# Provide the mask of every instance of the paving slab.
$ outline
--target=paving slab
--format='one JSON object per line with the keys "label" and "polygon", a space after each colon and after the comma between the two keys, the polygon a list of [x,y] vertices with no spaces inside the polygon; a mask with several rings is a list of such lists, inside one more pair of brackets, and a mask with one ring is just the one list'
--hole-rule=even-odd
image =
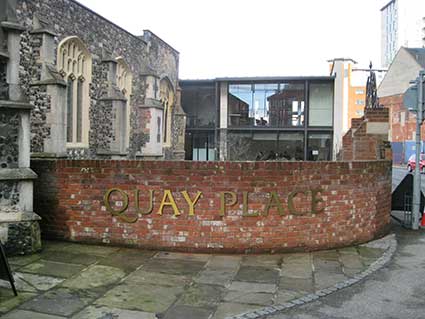
{"label": "paving slab", "polygon": [[51,261],[57,262],[66,263],[85,265],[89,265],[94,263],[97,261],[98,257],[91,255],[74,253],[68,252],[64,253],[63,251],[49,250],[45,250],[47,251],[43,251],[40,255],[41,259]]}
{"label": "paving slab", "polygon": [[[264,307],[281,304],[342,282],[360,272],[382,255],[383,249],[360,246],[322,252],[267,255],[214,255],[148,251],[138,249],[109,247],[57,242],[48,242],[41,254],[13,258],[12,268],[20,272],[15,272],[16,284],[20,294],[18,298],[14,297],[9,289],[3,291],[0,287],[0,312],[22,319],[31,318],[106,319],[118,318],[163,319],[222,318],[247,312]],[[0,286],[10,287],[6,281],[0,281]]]}
{"label": "paving slab", "polygon": [[322,251],[314,252],[312,253],[313,259],[313,260],[318,259],[326,260],[331,261],[338,261],[339,259],[339,254],[337,250],[332,250],[330,251]]}
{"label": "paving slab", "polygon": [[158,259],[152,259],[147,262],[143,267],[144,270],[151,272],[155,272],[171,274],[176,275],[189,275],[193,276],[200,272],[203,268],[206,262],[192,261],[179,260],[171,259],[169,260],[156,258]]}
{"label": "paving slab", "polygon": [[315,273],[315,279],[314,277],[315,282],[315,286],[316,290],[319,290],[330,287],[336,284],[344,281],[349,279],[348,277],[342,274],[338,274],[322,272],[323,273]]}
{"label": "paving slab", "polygon": [[65,316],[69,316],[78,311],[84,308],[91,300],[85,297],[83,297],[76,292],[68,289],[62,288],[55,288],[24,303],[18,308],[31,311],[45,313],[53,315]]}
{"label": "paving slab", "polygon": [[[15,272],[14,277],[15,280],[19,279],[25,282],[36,289],[37,290],[45,291],[50,289],[58,285],[64,281],[64,280],[65,279],[48,276],[44,276],[35,274],[25,273],[16,273]],[[18,286],[19,291],[20,287]]]}
{"label": "paving slab", "polygon": [[24,267],[20,268],[20,272],[25,272],[37,274],[57,277],[64,278],[68,278],[82,271],[82,270],[87,267],[83,265],[69,264],[56,262],[44,260],[39,260],[28,265]]}
{"label": "paving slab", "polygon": [[347,277],[354,277],[355,275],[360,273],[366,269],[367,268],[350,268],[344,267],[343,272]]}
{"label": "paving slab", "polygon": [[151,251],[145,251],[134,249],[124,249],[117,251],[106,257],[102,258],[98,258],[97,264],[114,267],[121,269],[127,273],[129,273],[135,270],[140,267],[148,261],[155,253]]}
{"label": "paving slab", "polygon": [[251,266],[241,266],[238,272],[235,277],[235,280],[240,281],[254,282],[263,283],[272,283],[270,284],[277,283],[279,277],[279,270],[274,268],[259,267]]}
{"label": "paving slab", "polygon": [[[27,282],[22,279],[19,275],[13,277],[15,281],[14,284],[15,284],[15,288],[20,292],[31,292],[36,293],[37,291],[38,290]],[[11,289],[11,286],[9,282],[4,280],[0,280],[0,287],[3,288],[7,289]]]}
{"label": "paving slab", "polygon": [[158,319],[154,313],[143,312],[139,311],[134,311],[122,309],[105,307],[101,307],[89,306],[70,318],[75,319]]}
{"label": "paving slab", "polygon": [[64,281],[62,286],[75,290],[83,290],[109,286],[117,282],[125,276],[125,272],[120,269],[112,267],[100,265],[93,265],[83,271],[78,275]]}
{"label": "paving slab", "polygon": [[36,261],[40,259],[42,255],[38,254],[32,254],[34,255],[24,256],[17,256],[8,258],[8,261],[11,267],[12,271],[13,271],[20,268],[21,267]]}
{"label": "paving slab", "polygon": [[356,247],[347,247],[339,249],[338,250],[339,254],[341,255],[345,254],[358,255],[358,252]]}
{"label": "paving slab", "polygon": [[312,258],[310,253],[291,253],[283,255],[282,262],[283,263],[299,263],[303,264],[307,263],[311,263]]}
{"label": "paving slab", "polygon": [[21,292],[18,293],[18,296],[15,296],[12,290],[4,288],[0,288],[0,314],[5,313],[17,307],[18,306],[36,295],[35,293]]}
{"label": "paving slab", "polygon": [[7,314],[1,317],[3,319],[64,319],[65,317],[35,312],[31,311],[21,310],[14,310],[14,311]]}
{"label": "paving slab", "polygon": [[76,254],[92,255],[100,257],[105,257],[121,249],[119,247],[107,246],[93,245],[74,243],[70,242],[50,241],[43,241],[43,251],[59,251]]}
{"label": "paving slab", "polygon": [[273,293],[277,290],[277,285],[275,284],[259,283],[243,282],[233,281],[229,287],[228,288],[229,290],[236,291],[241,291],[245,292],[247,291],[251,292],[266,293]]}
{"label": "paving slab", "polygon": [[174,287],[170,286],[166,287],[151,284],[139,285],[121,284],[108,291],[103,297],[95,301],[95,304],[104,306],[130,310],[135,310],[147,312],[158,313],[165,312],[178,298],[184,291],[183,287]]}
{"label": "paving slab", "polygon": [[358,255],[350,254],[341,254],[340,259],[341,262],[343,267],[346,268],[363,268],[362,258]]}
{"label": "paving slab", "polygon": [[176,286],[183,287],[191,282],[191,278],[187,276],[173,275],[169,274],[165,274],[153,272],[147,272],[142,268],[132,273],[122,281],[123,284],[139,285],[148,284],[153,284],[163,286]]}
{"label": "paving slab", "polygon": [[182,305],[178,305],[171,307],[165,314],[163,318],[164,319],[209,319],[214,311],[215,311],[215,308],[204,308],[194,307]]}
{"label": "paving slab", "polygon": [[280,267],[283,258],[282,255],[246,255],[248,256],[243,256],[242,261],[242,265],[245,266],[262,266],[272,268],[276,268]]}
{"label": "paving slab", "polygon": [[196,307],[204,307],[213,306],[219,302],[222,297],[224,293],[224,288],[220,286],[214,285],[200,284],[196,284],[187,288],[177,302],[178,305],[186,305]]}
{"label": "paving slab", "polygon": [[209,254],[197,254],[185,253],[165,252],[159,252],[154,255],[154,258],[169,259],[181,260],[190,261],[195,261],[202,262],[206,263],[211,257],[211,255]]}
{"label": "paving slab", "polygon": [[274,298],[275,305],[276,304],[283,304],[289,301],[300,297],[306,294],[305,293],[305,292],[301,290],[299,291],[289,290],[283,289],[279,289],[276,294]]}
{"label": "paving slab", "polygon": [[310,263],[299,264],[295,263],[286,263],[288,264],[283,264],[281,270],[280,275],[285,277],[292,278],[307,279],[312,278],[313,274],[313,271],[312,264]]}
{"label": "paving slab", "polygon": [[314,283],[312,278],[308,279],[289,278],[287,277],[282,276],[280,279],[279,285],[279,289],[282,290],[289,290],[299,292],[310,293],[315,291]]}
{"label": "paving slab", "polygon": [[329,273],[336,273],[334,274],[342,273],[342,267],[341,263],[337,260],[328,260],[324,259],[314,258],[313,263],[315,272],[321,272],[321,271]]}
{"label": "paving slab", "polygon": [[261,306],[252,305],[235,303],[220,303],[216,311],[212,318],[213,319],[224,319],[230,316],[238,315],[239,314],[250,311],[256,310],[261,308]]}
{"label": "paving slab", "polygon": [[210,259],[207,265],[208,269],[224,269],[222,268],[229,269],[238,269],[240,265],[242,260],[242,256],[233,256],[213,255]]}
{"label": "paving slab", "polygon": [[194,281],[198,283],[211,284],[219,285],[224,286],[228,285],[234,277],[236,273],[236,269],[224,268],[218,269],[214,269],[206,268],[199,273],[197,277],[194,278]]}
{"label": "paving slab", "polygon": [[358,246],[357,249],[361,257],[368,259],[374,259],[378,258],[382,255],[384,251],[383,249],[366,247],[367,246]]}
{"label": "paving slab", "polygon": [[264,306],[271,305],[273,302],[274,293],[258,293],[247,291],[228,291],[226,295],[224,296],[223,301],[232,303],[236,303],[256,305]]}

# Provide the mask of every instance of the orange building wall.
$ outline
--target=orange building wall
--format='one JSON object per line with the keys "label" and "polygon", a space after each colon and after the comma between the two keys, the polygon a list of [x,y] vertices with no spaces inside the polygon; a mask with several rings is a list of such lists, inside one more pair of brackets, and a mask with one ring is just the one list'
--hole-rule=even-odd
{"label": "orange building wall", "polygon": [[[350,129],[351,127],[351,122],[353,118],[361,118],[364,113],[366,94],[366,86],[351,86],[352,64],[348,64],[348,69],[349,83],[350,83],[348,95],[348,121]],[[362,101],[362,104],[357,104],[356,101]],[[357,91],[363,91],[361,93]]]}

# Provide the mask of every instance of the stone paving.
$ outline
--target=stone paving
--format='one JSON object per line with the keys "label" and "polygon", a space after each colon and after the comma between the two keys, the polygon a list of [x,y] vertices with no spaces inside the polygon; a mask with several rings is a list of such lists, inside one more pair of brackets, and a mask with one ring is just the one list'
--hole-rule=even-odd
{"label": "stone paving", "polygon": [[57,319],[61,318],[96,319],[152,319],[156,318],[171,319],[220,319],[275,305],[279,305],[306,296],[348,280],[362,272],[383,255],[385,250],[378,246],[360,246],[320,252],[306,253],[262,255],[213,255],[147,251],[135,249],[87,245],[59,242],[43,242],[44,250],[38,255],[9,258],[20,296],[14,297],[6,282],[1,281],[0,296],[0,315],[5,319]]}

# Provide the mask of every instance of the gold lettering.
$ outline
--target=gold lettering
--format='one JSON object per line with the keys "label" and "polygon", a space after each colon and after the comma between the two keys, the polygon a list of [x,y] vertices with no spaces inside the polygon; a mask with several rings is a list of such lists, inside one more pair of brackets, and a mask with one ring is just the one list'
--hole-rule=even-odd
{"label": "gold lettering", "polygon": [[164,195],[160,206],[158,212],[159,215],[162,215],[164,206],[170,206],[173,208],[174,212],[174,216],[178,216],[181,214],[177,206],[173,196],[170,190],[164,190]]}
{"label": "gold lettering", "polygon": [[256,217],[260,215],[260,213],[258,212],[248,213],[248,197],[249,193],[245,191],[244,193],[243,191],[243,212],[242,216],[245,217]]}
{"label": "gold lettering", "polygon": [[270,198],[265,208],[264,213],[265,216],[268,216],[270,208],[272,207],[276,207],[279,213],[279,215],[283,216],[284,214],[284,210],[283,205],[282,205],[278,196],[277,192],[270,192]]}
{"label": "gold lettering", "polygon": [[319,189],[312,189],[311,192],[312,196],[311,211],[312,214],[316,214],[324,212],[324,207],[320,209],[318,209],[318,205],[320,202],[324,202],[322,198],[317,198],[317,195],[323,191],[321,188],[317,188]]}
{"label": "gold lettering", "polygon": [[[237,202],[237,198],[236,193],[232,192],[221,192],[220,195],[221,204],[220,211],[220,216],[225,216],[226,208],[226,206],[231,206],[235,205]],[[231,197],[231,202],[226,205],[226,195],[230,195]]]}
{"label": "gold lettering", "polygon": [[[111,188],[105,193],[104,197],[104,201],[106,209],[114,216],[116,216],[123,220],[125,222],[131,223],[135,223],[138,219],[138,215],[133,218],[127,216],[122,214],[127,210],[129,203],[129,199],[127,194],[120,189],[116,188]],[[122,208],[118,210],[114,210],[110,204],[110,200],[111,194],[114,192],[118,192],[123,198],[123,204]]]}
{"label": "gold lettering", "polygon": [[182,194],[184,197],[189,206],[189,216],[193,216],[194,214],[194,207],[197,202],[201,196],[202,194],[203,193],[198,191],[196,196],[194,200],[192,201],[190,197],[187,192],[188,191],[183,191]]}
{"label": "gold lettering", "polygon": [[307,195],[307,192],[305,191],[293,191],[295,192],[291,192],[288,197],[288,207],[290,214],[295,215],[303,215],[303,212],[297,212],[294,206],[293,200],[298,194],[302,194]]}
{"label": "gold lettering", "polygon": [[149,195],[150,199],[149,202],[149,206],[147,210],[145,211],[141,210],[140,207],[139,198],[140,190],[136,189],[138,190],[135,190],[136,211],[136,212],[141,214],[142,215],[148,215],[152,213],[153,207],[153,202],[154,190],[149,190]]}

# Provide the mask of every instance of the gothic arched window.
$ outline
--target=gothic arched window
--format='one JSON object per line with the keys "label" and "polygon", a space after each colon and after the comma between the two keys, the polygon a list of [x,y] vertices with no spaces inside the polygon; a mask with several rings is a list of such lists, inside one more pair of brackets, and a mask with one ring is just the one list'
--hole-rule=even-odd
{"label": "gothic arched window", "polygon": [[127,100],[126,105],[126,109],[124,113],[126,117],[124,123],[126,123],[125,132],[125,147],[128,148],[129,144],[130,119],[130,110],[131,112],[130,102],[132,87],[132,74],[130,68],[122,57],[116,58],[117,63],[116,82],[118,87],[126,98]]}
{"label": "gothic arched window", "polygon": [[57,56],[57,65],[59,72],[62,76],[67,84],[66,121],[66,141],[69,146],[81,146],[83,147],[88,145],[89,122],[89,112],[90,100],[89,85],[91,81],[91,55],[83,43],[78,37],[72,36],[61,41],[58,47]]}
{"label": "gothic arched window", "polygon": [[163,123],[163,142],[165,146],[171,146],[171,139],[172,111],[174,106],[175,98],[174,90],[170,81],[168,78],[165,78],[160,81],[160,100],[164,108]]}

